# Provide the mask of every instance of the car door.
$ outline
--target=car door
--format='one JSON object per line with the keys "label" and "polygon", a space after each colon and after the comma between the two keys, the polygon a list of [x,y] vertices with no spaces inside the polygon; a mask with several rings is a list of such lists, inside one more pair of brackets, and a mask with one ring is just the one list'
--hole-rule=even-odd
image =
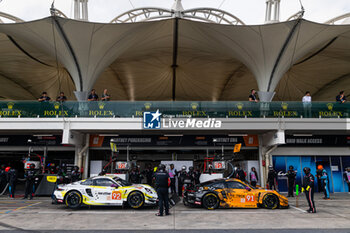
{"label": "car door", "polygon": [[251,193],[247,189],[248,186],[236,181],[228,181],[226,182],[226,186],[227,204],[232,208],[241,208],[254,207],[252,203],[256,202],[256,197]]}
{"label": "car door", "polygon": [[114,182],[108,178],[98,178],[93,180],[92,192],[94,197],[94,201],[97,203],[102,204],[111,204],[113,203],[112,199],[113,193],[115,190],[115,188],[110,186],[116,183]]}

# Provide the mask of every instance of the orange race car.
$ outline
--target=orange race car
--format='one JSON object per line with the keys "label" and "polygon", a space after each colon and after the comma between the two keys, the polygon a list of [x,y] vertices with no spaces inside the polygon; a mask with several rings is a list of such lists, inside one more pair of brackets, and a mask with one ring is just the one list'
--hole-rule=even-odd
{"label": "orange race car", "polygon": [[228,208],[257,208],[261,207],[270,209],[283,208],[289,208],[288,199],[284,196],[275,191],[259,188],[255,188],[237,179],[215,179],[196,186],[192,189],[185,190],[184,195],[184,204],[190,206],[201,206],[207,209],[215,209],[219,207]]}

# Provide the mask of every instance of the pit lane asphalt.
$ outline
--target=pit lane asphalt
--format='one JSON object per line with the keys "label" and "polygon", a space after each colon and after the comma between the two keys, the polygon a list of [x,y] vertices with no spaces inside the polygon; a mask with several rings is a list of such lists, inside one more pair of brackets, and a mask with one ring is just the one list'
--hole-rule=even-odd
{"label": "pit lane asphalt", "polygon": [[83,208],[79,210],[71,210],[62,205],[52,205],[50,199],[46,197],[38,197],[33,200],[11,199],[0,197],[0,231],[23,232],[59,232],[70,231],[93,232],[99,231],[108,232],[112,230],[119,232],[158,232],[178,232],[174,230],[185,232],[243,232],[280,232],[284,233],[297,232],[316,232],[320,233],[327,232],[341,233],[345,232],[350,233],[350,194],[344,193],[332,195],[332,200],[323,200],[321,194],[316,194],[315,198],[317,214],[309,214],[304,211],[308,207],[304,196],[299,197],[299,206],[296,207],[296,198],[290,198],[291,208],[287,209],[268,210],[264,209],[219,209],[210,211],[199,208],[189,208],[180,203],[171,209],[171,216],[155,217],[157,210],[149,207],[136,210],[118,207],[101,207]]}

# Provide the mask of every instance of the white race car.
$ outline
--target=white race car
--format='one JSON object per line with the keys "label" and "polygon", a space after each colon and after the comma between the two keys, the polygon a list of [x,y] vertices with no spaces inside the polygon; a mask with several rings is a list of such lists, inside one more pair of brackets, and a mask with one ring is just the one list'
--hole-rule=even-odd
{"label": "white race car", "polygon": [[151,186],[142,184],[132,184],[122,179],[115,175],[107,175],[103,176],[99,176],[65,185],[59,185],[57,189],[53,192],[57,203],[65,203],[67,207],[74,209],[81,207],[82,205],[111,206],[122,206],[126,204],[135,209],[142,207],[144,205],[155,205],[158,197],[156,191]]}

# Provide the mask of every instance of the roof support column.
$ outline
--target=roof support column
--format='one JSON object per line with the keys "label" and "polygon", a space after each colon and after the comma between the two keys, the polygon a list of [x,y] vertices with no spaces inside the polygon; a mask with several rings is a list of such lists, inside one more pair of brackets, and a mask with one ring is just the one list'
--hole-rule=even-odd
{"label": "roof support column", "polygon": [[178,48],[178,27],[179,19],[177,18],[175,18],[174,23],[173,44],[173,59],[172,68],[173,72],[172,89],[172,100],[175,101],[176,99],[176,71],[178,64],[177,66]]}
{"label": "roof support column", "polygon": [[275,92],[274,92],[258,91],[259,98],[261,102],[271,102],[275,94]]}

